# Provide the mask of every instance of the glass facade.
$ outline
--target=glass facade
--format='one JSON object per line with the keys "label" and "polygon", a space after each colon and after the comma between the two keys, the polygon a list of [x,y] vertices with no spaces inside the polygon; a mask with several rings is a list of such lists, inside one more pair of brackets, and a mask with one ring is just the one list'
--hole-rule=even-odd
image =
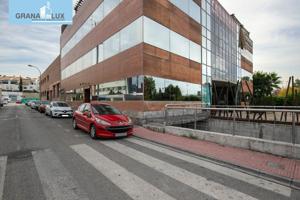
{"label": "glass facade", "polygon": [[194,84],[186,82],[178,81],[156,77],[150,76],[133,76],[135,77],[126,78],[122,79],[122,80],[104,83],[95,86],[95,90],[93,96],[93,100],[108,101],[120,101],[135,100],[158,101],[201,101],[201,84]]}
{"label": "glass facade", "polygon": [[145,76],[144,81],[145,86],[144,87],[144,99],[148,101],[201,101],[201,85],[199,84],[195,84],[179,81],[150,76]]}
{"label": "glass facade", "polygon": [[144,76],[134,76],[136,77],[125,78],[122,80],[104,83],[95,86],[95,90],[93,99],[96,99],[102,101],[116,101],[137,100],[143,100],[143,98]]}
{"label": "glass facade", "polygon": [[62,80],[67,78],[75,74],[107,59],[138,44],[142,42],[143,35],[142,34],[142,16],[120,31],[116,33],[101,44],[82,57],[81,57],[74,62],[63,70],[62,71]]}
{"label": "glass facade", "polygon": [[122,0],[104,0],[95,10],[84,23],[71,38],[64,46],[61,50],[61,57],[63,57],[80,41],[98,24],[116,7],[120,4]]}
{"label": "glass facade", "polygon": [[[196,43],[176,32],[145,16],[140,17],[130,24],[104,41],[102,44],[96,44],[96,47],[73,63],[62,71],[62,79],[65,79],[96,64],[104,61],[118,54],[143,42],[172,53],[202,64],[202,83],[196,84],[148,76],[138,76],[112,82],[100,84],[95,86],[95,94],[97,99],[102,100],[127,100],[172,101],[201,101],[207,104],[211,104],[212,100],[212,81],[218,81],[235,83],[243,77],[248,77],[253,75],[241,68],[241,56],[253,63],[253,56],[251,51],[244,49],[240,47],[240,24],[235,17],[229,15],[217,0],[202,0],[201,8],[197,3],[192,0],[168,0],[173,4],[197,22],[201,28],[202,32],[200,36],[202,45]],[[84,24],[62,49],[62,57],[72,48],[94,27],[117,6],[123,0],[104,0]]]}
{"label": "glass facade", "polygon": [[[103,61],[128,49],[134,46],[143,42],[147,43],[154,46],[192,60],[196,62],[201,63],[201,46],[178,34],[164,26],[163,26],[147,17],[142,16],[120,31],[116,33],[94,49],[86,55],[78,59],[72,64],[63,70],[62,71],[62,79],[65,79],[85,69]],[[90,63],[86,62],[87,58],[93,59]],[[84,65],[80,65],[83,61],[81,60],[85,61]]]}
{"label": "glass facade", "polygon": [[201,46],[198,44],[186,38],[179,34],[160,24],[149,18],[144,16],[143,18],[144,42],[146,43],[165,50],[181,56],[199,63],[201,63]]}

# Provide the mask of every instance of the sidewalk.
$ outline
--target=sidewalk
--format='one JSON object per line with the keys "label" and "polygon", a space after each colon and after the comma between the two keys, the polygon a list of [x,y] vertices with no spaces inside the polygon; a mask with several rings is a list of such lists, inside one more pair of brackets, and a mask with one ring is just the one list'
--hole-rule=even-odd
{"label": "sidewalk", "polygon": [[222,146],[221,145],[205,141],[191,139],[170,134],[165,134],[156,132],[146,129],[142,127],[136,127],[134,133],[135,136],[156,142],[165,145],[193,153],[216,160],[226,163],[238,166],[245,169],[249,169],[270,176],[270,177],[292,182],[299,187],[300,179],[300,160],[290,159],[272,155],[238,148]]}

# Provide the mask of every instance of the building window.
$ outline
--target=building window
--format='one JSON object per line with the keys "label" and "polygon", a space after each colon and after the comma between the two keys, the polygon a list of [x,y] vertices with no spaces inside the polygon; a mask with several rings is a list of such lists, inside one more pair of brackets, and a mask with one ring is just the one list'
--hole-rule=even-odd
{"label": "building window", "polygon": [[119,53],[120,49],[120,33],[117,33],[104,42],[104,59],[110,58],[111,57]]}
{"label": "building window", "polygon": [[121,34],[120,38],[121,42],[121,51],[123,51],[132,47],[142,42],[143,38],[142,31],[142,18],[139,18],[139,19],[135,21],[123,29],[121,30],[120,34]]}
{"label": "building window", "polygon": [[144,42],[160,48],[167,51],[170,51],[170,33],[169,29],[150,19],[146,17],[144,17]]}
{"label": "building window", "polygon": [[171,32],[171,36],[170,41],[171,47],[170,49],[172,53],[177,54],[186,58],[190,57],[189,56],[189,40],[182,36],[172,31]]}

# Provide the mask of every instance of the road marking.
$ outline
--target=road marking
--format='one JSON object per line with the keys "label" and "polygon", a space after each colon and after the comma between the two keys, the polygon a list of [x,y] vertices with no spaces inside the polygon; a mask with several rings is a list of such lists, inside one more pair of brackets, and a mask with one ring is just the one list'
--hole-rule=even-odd
{"label": "road marking", "polygon": [[62,128],[62,125],[58,124],[56,125],[60,128]]}
{"label": "road marking", "polygon": [[107,141],[109,142],[100,142],[103,144],[110,148],[111,148],[135,160],[168,176],[193,188],[216,199],[223,200],[258,200],[255,198],[215,182],[207,180],[206,178],[190,172],[186,170],[163,161],[143,153],[119,143],[113,142]]}
{"label": "road marking", "polygon": [[7,161],[7,157],[0,157],[0,200],[2,200],[3,196],[3,192],[5,179],[6,167]]}
{"label": "road marking", "polygon": [[185,154],[174,151],[145,142],[136,139],[130,138],[128,141],[145,147],[157,151],[184,161],[192,163],[224,175],[229,176],[244,182],[251,184],[255,186],[258,186],[267,190],[289,197],[291,196],[291,189],[288,187],[269,181],[253,176],[225,167],[206,161],[202,160],[198,158],[186,155]]}
{"label": "road marking", "polygon": [[33,157],[35,165],[39,175],[43,188],[45,195],[47,200],[59,200],[63,199],[74,200],[88,200],[87,196],[80,190],[78,185],[67,170],[52,151],[48,149],[47,150],[32,152]]}
{"label": "road marking", "polygon": [[70,147],[100,172],[117,186],[122,190],[128,194],[132,199],[137,200],[176,200],[167,194],[158,189],[119,165],[106,157],[92,148],[84,144],[80,144],[78,145],[74,145]]}
{"label": "road marking", "polygon": [[69,129],[64,129],[64,131],[69,133],[71,130]]}

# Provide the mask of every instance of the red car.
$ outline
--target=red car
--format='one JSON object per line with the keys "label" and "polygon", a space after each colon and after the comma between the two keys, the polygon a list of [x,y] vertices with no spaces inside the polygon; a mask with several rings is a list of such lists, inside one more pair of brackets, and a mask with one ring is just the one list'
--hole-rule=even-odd
{"label": "red car", "polygon": [[41,113],[45,113],[46,109],[47,108],[45,107],[51,103],[48,101],[41,101],[41,103],[38,108],[38,111]]}
{"label": "red car", "polygon": [[91,138],[95,139],[99,137],[102,138],[116,138],[129,136],[133,134],[133,127],[132,120],[127,116],[123,114],[115,108],[107,104],[99,103],[85,103],[80,105],[78,109],[73,116],[73,128],[75,129],[79,128],[90,133]]}

